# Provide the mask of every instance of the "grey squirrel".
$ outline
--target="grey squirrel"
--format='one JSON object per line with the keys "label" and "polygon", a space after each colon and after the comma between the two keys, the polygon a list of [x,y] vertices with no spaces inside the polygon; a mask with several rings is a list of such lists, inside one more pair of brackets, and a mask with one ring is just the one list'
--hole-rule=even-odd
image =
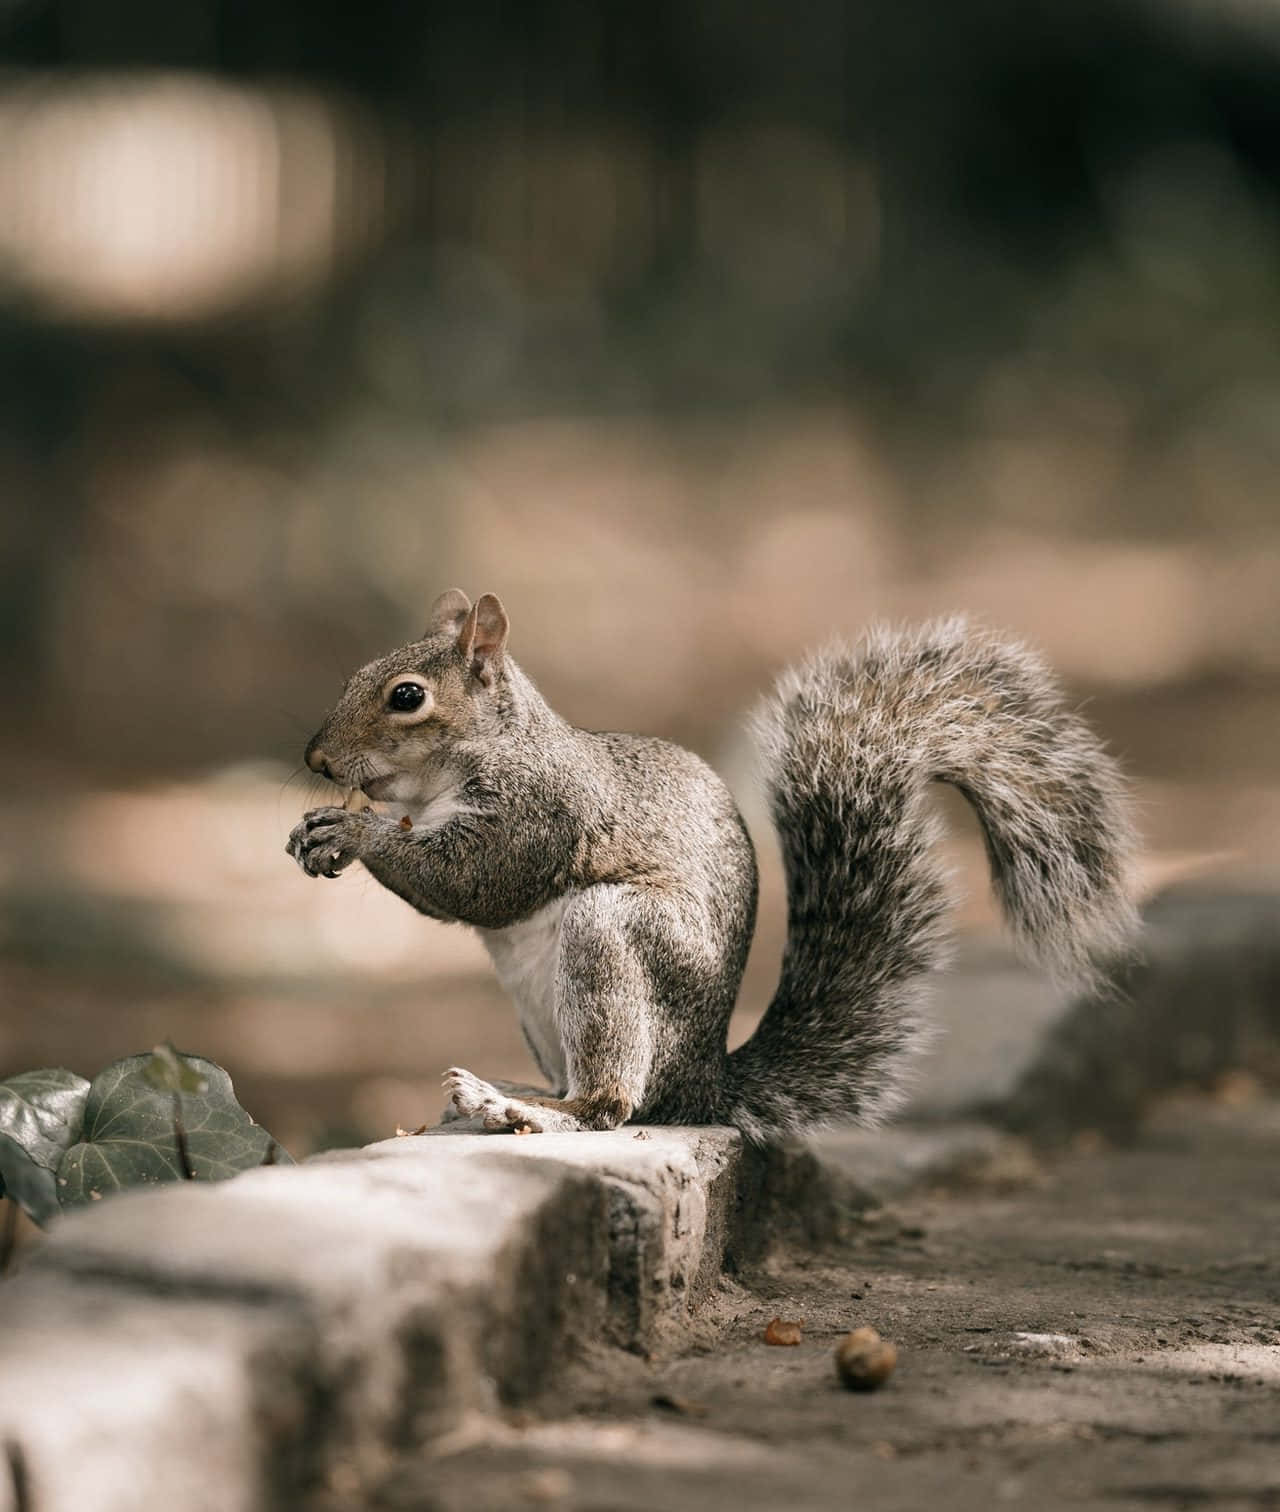
{"label": "grey squirrel", "polygon": [[507,652],[508,618],[496,596],[448,591],[435,602],[424,637],[358,670],[306,750],[307,765],[342,786],[396,806],[410,821],[344,806],[311,809],[292,832],[287,849],[309,876],[335,877],[355,860],[424,915],[476,927],[514,1003],[548,1091],[492,1084],[456,1067],[444,1075],[453,1109],[493,1130],[606,1130],[630,1121],[731,1124],[756,1143],[838,1122],[874,1123],[901,1101],[904,1068],[926,1029],[921,1005],[928,976],[945,960],[947,895],[925,789],[936,778],[968,797],[982,822],[996,892],[1015,937],[1045,964],[1086,980],[1132,941],[1138,921],[1124,884],[1134,844],[1124,779],[1086,724],[1066,706],[1049,669],[1031,650],[948,619],[908,632],[874,629],[853,649],[837,646],[786,672],[753,721],[788,878],[788,933],[780,984],[756,1033],[731,1054],[725,1040],[756,919],[755,851],[725,785],[697,755],[657,738],[579,730],[553,712]]}

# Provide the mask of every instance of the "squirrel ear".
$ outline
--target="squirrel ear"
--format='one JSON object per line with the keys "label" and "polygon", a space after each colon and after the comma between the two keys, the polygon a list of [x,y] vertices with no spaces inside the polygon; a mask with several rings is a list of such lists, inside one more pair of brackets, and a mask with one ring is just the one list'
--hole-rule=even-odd
{"label": "squirrel ear", "polygon": [[452,588],[440,595],[431,607],[424,639],[445,631],[457,632],[471,609],[471,604],[466,594],[460,589]]}
{"label": "squirrel ear", "polygon": [[470,610],[460,628],[457,643],[460,650],[469,663],[471,672],[484,686],[490,686],[501,671],[509,624],[508,618],[500,601],[494,594],[484,594]]}

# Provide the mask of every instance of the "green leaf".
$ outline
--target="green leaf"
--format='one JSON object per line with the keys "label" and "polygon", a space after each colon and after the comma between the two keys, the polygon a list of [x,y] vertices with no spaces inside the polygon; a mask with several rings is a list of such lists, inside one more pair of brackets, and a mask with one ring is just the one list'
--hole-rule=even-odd
{"label": "green leaf", "polygon": [[[182,1177],[174,1126],[174,1092],[167,1086],[155,1086],[154,1055],[137,1055],[115,1062],[96,1077],[88,1091],[80,1140],[64,1152],[57,1170],[58,1196],[63,1207],[87,1202],[122,1189],[176,1180]],[[205,1084],[205,1092],[181,1094],[181,1111],[191,1165],[197,1179],[220,1180],[261,1164],[273,1140],[237,1103],[229,1075],[217,1065],[198,1056],[179,1056],[174,1057]],[[276,1160],[288,1163],[288,1155],[278,1150]],[[169,1071],[163,1069],[159,1079],[168,1082]]]}
{"label": "green leaf", "polygon": [[0,1083],[0,1195],[8,1195],[20,1203],[37,1223],[46,1224],[59,1210],[55,1173],[67,1149],[80,1138],[89,1082],[65,1069],[57,1068],[19,1074]]}

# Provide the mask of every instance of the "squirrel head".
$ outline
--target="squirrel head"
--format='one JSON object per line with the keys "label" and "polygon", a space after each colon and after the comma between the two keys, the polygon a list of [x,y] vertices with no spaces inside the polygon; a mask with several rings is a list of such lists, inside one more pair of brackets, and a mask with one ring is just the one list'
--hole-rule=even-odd
{"label": "squirrel head", "polygon": [[482,736],[497,717],[497,696],[504,677],[504,658],[509,622],[500,600],[486,593],[473,606],[463,592],[452,588],[435,600],[423,637],[364,666],[350,677],[339,700],[305,750],[306,766],[344,787],[363,790],[370,798],[413,802],[433,773],[446,765],[449,751],[461,741]]}

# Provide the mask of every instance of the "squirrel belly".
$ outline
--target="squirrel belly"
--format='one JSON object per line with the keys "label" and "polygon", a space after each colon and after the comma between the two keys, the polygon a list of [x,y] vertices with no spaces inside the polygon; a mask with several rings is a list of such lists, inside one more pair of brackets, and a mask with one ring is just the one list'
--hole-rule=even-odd
{"label": "squirrel belly", "polygon": [[1087,986],[1096,982],[1107,960],[1127,950],[1139,925],[1127,885],[1135,842],[1124,778],[1087,725],[1066,704],[1045,662],[1026,648],[969,628],[959,619],[929,624],[914,632],[872,631],[853,649],[835,646],[785,674],[753,721],[787,876],[788,933],[779,988],[756,1033],[728,1058],[726,1119],[757,1141],[837,1122],[875,1123],[900,1102],[911,1055],[929,1033],[922,1003],[929,977],[948,956],[946,879],[934,854],[938,826],[926,803],[926,787],[934,779],[951,784],[968,798],[982,824],[995,892],[1016,940],[1049,970]]}
{"label": "squirrel belly", "polygon": [[416,815],[409,827],[372,809],[315,808],[294,828],[286,848],[309,877],[336,877],[355,861],[424,915],[478,928],[549,1086],[546,1097],[450,1069],[444,1080],[455,1111],[496,1129],[571,1130],[614,1127],[629,1120],[732,1123],[757,1143],[838,1122],[875,1123],[899,1104],[913,1053],[926,1037],[925,990],[947,953],[947,893],[926,789],[933,780],[955,785],[979,814],[998,901],[1018,943],[1054,973],[1089,984],[1134,940],[1138,920],[1126,887],[1135,842],[1124,778],[1036,653],[953,619],[908,632],[876,629],[852,647],[834,646],[784,675],[753,721],[787,877],[788,932],[778,990],[753,1037],[730,1055],[725,1040],[755,924],[756,859],[740,815],[722,782],[694,755],[660,739],[579,730],[555,714],[506,651],[508,620],[498,599],[450,590],[436,602],[423,638],[357,670],[306,751],[310,769]]}

